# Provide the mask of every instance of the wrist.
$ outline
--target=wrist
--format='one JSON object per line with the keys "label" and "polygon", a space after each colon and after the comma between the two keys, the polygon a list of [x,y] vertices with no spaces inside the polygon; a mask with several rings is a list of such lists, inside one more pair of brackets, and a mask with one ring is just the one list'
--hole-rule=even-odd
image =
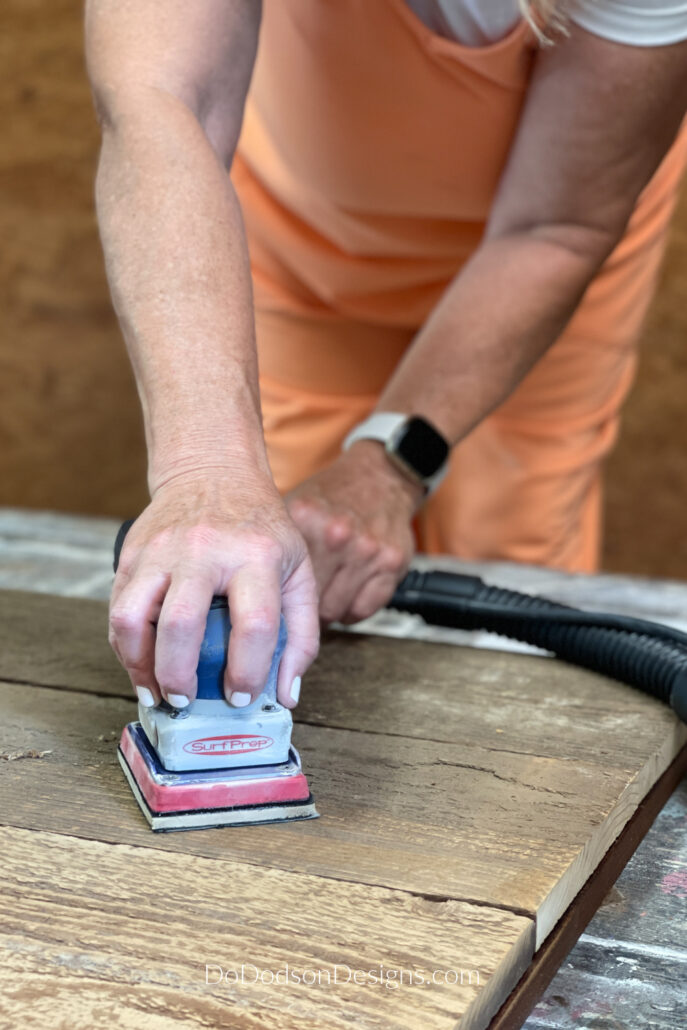
{"label": "wrist", "polygon": [[426,491],[423,485],[404,472],[389,459],[383,443],[369,439],[361,439],[352,444],[343,457],[347,458],[363,468],[378,481],[384,482],[408,507],[411,515],[420,508],[426,497]]}
{"label": "wrist", "polygon": [[149,448],[148,486],[151,497],[171,482],[231,477],[239,487],[243,483],[272,482],[272,477],[261,433],[257,438],[250,435],[239,438],[229,430],[225,430],[220,435],[231,442],[219,448],[216,434],[212,440],[197,439],[192,442],[185,438],[183,444],[177,447],[168,443],[162,454]]}
{"label": "wrist", "polygon": [[343,452],[348,451],[355,444],[362,441],[373,441],[381,445],[387,460],[391,467],[399,472],[402,480],[406,480],[421,490],[423,500],[439,486],[447,471],[450,452],[449,442],[429,420],[420,415],[410,415],[382,410],[373,412],[370,416],[351,430],[343,442]]}
{"label": "wrist", "polygon": [[235,363],[231,363],[203,382],[197,370],[180,368],[175,371],[171,380],[155,388],[140,389],[148,458],[148,484],[151,495],[170,479],[200,471],[223,468],[242,477],[251,472],[272,479],[266,452],[257,384],[246,369]]}

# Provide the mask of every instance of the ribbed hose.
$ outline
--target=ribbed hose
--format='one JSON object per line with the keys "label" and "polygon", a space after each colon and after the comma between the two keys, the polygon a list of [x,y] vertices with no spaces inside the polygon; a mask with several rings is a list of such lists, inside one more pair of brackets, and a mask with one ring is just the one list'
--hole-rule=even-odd
{"label": "ribbed hose", "polygon": [[669,704],[683,720],[687,722],[687,635],[675,629],[643,620],[597,612],[585,612],[541,598],[489,586],[477,577],[441,572],[411,572],[402,581],[389,604],[390,608],[419,615],[429,624],[461,629],[488,631],[542,648],[569,662],[603,674],[633,686]]}
{"label": "ribbed hose", "polygon": [[[674,628],[639,619],[605,613],[585,612],[538,597],[488,586],[478,577],[438,571],[424,573],[413,571],[398,586],[388,607],[420,616],[429,624],[458,629],[488,631],[542,648],[571,663],[603,674],[633,686],[669,704],[683,721],[687,722],[687,635]],[[133,519],[121,526],[116,538],[114,566],[116,572],[124,539]],[[217,598],[212,605],[226,603],[225,598]]]}

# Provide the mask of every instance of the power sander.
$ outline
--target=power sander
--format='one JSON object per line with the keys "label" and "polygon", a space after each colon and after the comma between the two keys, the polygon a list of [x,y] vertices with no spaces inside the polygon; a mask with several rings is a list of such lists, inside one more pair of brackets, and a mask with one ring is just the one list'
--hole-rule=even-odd
{"label": "power sander", "polygon": [[[261,694],[249,705],[241,709],[231,706],[224,697],[223,684],[231,626],[226,598],[215,597],[209,611],[197,669],[198,689],[196,699],[186,708],[177,710],[163,701],[155,708],[138,705],[138,721],[129,723],[123,731],[118,751],[118,759],[142,812],[155,832],[315,818],[318,814],[296,749],[291,745],[292,713],[277,702],[276,690],[278,670],[286,642],[286,629],[283,618],[267,681]],[[132,522],[122,525],[115,548],[115,571],[126,530]]]}
{"label": "power sander", "polygon": [[[139,705],[139,721],[124,728],[118,758],[140,807],[154,830],[173,830],[315,818],[318,814],[296,751],[291,745],[292,716],[276,699],[277,672],[287,636],[283,620],[268,679],[262,694],[248,707],[237,710],[224,699],[223,686],[230,624],[226,598],[213,599],[200,654],[197,701],[179,711],[162,702],[155,710]],[[622,615],[582,611],[543,598],[487,585],[479,577],[451,572],[413,570],[399,584],[388,607],[420,617],[431,625],[457,629],[486,631],[533,645],[566,661],[627,683],[670,705],[680,718],[687,722],[687,634],[674,627]],[[115,571],[123,539],[133,520],[122,525],[115,546]]]}

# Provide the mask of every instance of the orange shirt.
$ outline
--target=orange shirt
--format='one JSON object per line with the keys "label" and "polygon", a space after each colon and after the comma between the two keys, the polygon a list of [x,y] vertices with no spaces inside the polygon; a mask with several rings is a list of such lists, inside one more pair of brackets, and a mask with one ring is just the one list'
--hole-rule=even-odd
{"label": "orange shirt", "polygon": [[524,22],[501,41],[488,47],[471,48],[432,34],[402,0],[266,0],[258,55],[239,146],[238,164],[244,161],[253,181],[246,213],[259,304],[305,310],[331,307],[351,317],[398,326],[417,326],[423,321],[447,284],[478,244],[518,123],[532,65],[535,42]]}

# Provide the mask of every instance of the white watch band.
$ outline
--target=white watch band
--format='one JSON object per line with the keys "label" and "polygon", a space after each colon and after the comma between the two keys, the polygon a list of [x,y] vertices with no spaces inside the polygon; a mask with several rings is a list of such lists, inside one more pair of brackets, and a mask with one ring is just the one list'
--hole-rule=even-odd
{"label": "white watch band", "polygon": [[342,446],[343,451],[347,451],[356,441],[363,439],[371,439],[386,444],[396,430],[407,421],[408,416],[404,414],[392,413],[375,413],[352,429],[345,439]]}
{"label": "white watch band", "polygon": [[[382,443],[393,461],[393,450],[396,434],[405,424],[409,418],[408,414],[390,413],[382,412],[373,414],[352,429],[343,442],[342,450],[347,451],[355,442],[365,439],[372,440]],[[423,483],[428,497],[440,485],[448,470],[448,462],[430,479],[423,481],[419,479],[417,481]],[[402,464],[394,461],[397,465]]]}

